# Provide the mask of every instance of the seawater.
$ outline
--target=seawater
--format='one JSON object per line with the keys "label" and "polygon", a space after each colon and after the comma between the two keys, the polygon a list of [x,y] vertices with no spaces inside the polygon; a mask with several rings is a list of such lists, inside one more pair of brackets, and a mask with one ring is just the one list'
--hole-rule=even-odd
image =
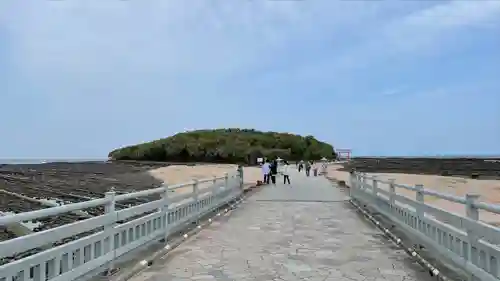
{"label": "seawater", "polygon": [[0,164],[38,164],[56,162],[69,162],[73,163],[84,162],[96,162],[107,161],[107,158],[100,158],[78,159],[74,159],[76,158],[68,159],[63,158],[59,159],[50,158],[46,159],[0,159]]}

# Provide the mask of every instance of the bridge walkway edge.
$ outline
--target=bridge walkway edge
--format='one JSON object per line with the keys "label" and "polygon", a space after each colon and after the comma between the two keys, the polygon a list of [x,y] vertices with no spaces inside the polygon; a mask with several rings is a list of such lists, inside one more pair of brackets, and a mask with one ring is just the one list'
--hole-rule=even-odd
{"label": "bridge walkway edge", "polygon": [[133,281],[174,280],[178,281],[185,280],[309,280],[345,280],[374,281],[391,280],[420,281],[433,280],[425,269],[419,265],[401,249],[384,237],[382,233],[358,214],[348,202],[347,194],[336,188],[324,177],[308,177],[293,170],[291,174],[292,185],[286,185],[279,181],[276,186],[267,186],[247,199],[240,207],[222,217],[141,272],[129,279]]}

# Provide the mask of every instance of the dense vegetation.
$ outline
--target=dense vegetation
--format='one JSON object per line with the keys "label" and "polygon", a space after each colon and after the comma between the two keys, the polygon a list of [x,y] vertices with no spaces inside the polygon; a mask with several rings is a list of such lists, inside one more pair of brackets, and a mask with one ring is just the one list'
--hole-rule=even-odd
{"label": "dense vegetation", "polygon": [[334,148],[329,144],[319,141],[312,136],[303,136],[286,133],[268,132],[263,132],[250,129],[231,129],[202,130],[180,133],[170,137],[150,142],[117,149],[109,153],[110,158],[116,160],[135,160],[181,162],[206,162],[255,164],[258,157],[274,158],[279,157],[289,160],[317,160],[323,157],[331,158],[335,156]]}

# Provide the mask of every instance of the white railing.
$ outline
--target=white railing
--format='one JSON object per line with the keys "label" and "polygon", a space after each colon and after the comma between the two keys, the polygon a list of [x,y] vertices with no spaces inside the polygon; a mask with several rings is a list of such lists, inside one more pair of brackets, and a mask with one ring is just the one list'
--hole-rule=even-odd
{"label": "white railing", "polygon": [[[500,279],[500,228],[491,225],[481,221],[479,217],[479,210],[500,214],[500,205],[495,205],[479,202],[479,196],[474,194],[468,194],[464,197],[459,197],[434,191],[430,189],[425,189],[423,185],[410,186],[397,184],[393,181],[384,181],[372,176],[362,173],[350,173],[350,197],[382,214],[396,224],[407,234],[419,240],[426,248],[431,249],[433,254],[445,259],[470,277],[470,280],[492,281]],[[462,204],[466,211],[466,216],[461,216],[431,205],[425,202],[426,195]],[[398,188],[410,190],[415,192],[415,199],[397,193]]]}
{"label": "white railing", "polygon": [[[0,226],[23,222],[91,208],[104,206],[105,211],[102,215],[9,240],[0,242],[0,260],[9,257],[11,261],[0,266],[0,281],[44,281],[48,280],[59,281],[69,281],[81,278],[100,269],[108,270],[113,269],[115,261],[132,251],[145,247],[152,242],[169,239],[169,235],[180,230],[191,222],[240,197],[243,192],[243,173],[241,168],[237,173],[233,174],[169,186],[119,195],[112,191],[106,192],[104,198],[0,217]],[[115,205],[121,201],[143,197],[160,194],[160,199],[121,210],[115,209]],[[172,190],[188,187],[193,186],[192,192],[172,197]],[[23,258],[15,259],[19,254],[34,249],[42,249],[37,253]],[[61,245],[61,241],[74,239],[77,234],[93,233]],[[210,185],[203,189],[198,188],[201,183]]]}

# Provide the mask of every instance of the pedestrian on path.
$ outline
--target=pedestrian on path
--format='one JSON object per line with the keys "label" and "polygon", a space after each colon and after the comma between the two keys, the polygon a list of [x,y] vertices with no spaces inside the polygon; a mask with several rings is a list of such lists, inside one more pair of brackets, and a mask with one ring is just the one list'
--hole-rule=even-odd
{"label": "pedestrian on path", "polygon": [[302,159],[299,163],[298,170],[300,173],[301,171],[304,167],[304,162]]}
{"label": "pedestrian on path", "polygon": [[284,183],[285,185],[288,181],[288,184],[290,184],[289,169],[289,165],[287,161],[284,161],[284,163],[282,169],[282,173],[284,177]]}
{"label": "pedestrian on path", "polygon": [[275,185],[276,183],[276,178],[278,166],[278,164],[277,160],[273,160],[270,166],[270,176],[272,184]]}
{"label": "pedestrian on path", "polygon": [[266,159],[264,165],[263,163],[262,168],[263,178],[264,184],[269,184],[270,178],[270,164],[268,159]]}
{"label": "pedestrian on path", "polygon": [[309,177],[310,175],[311,165],[311,161],[307,161],[305,164],[305,168],[306,176]]}
{"label": "pedestrian on path", "polygon": [[312,164],[313,174],[315,177],[318,176],[318,172],[319,168],[318,164],[315,162]]}
{"label": "pedestrian on path", "polygon": [[327,164],[325,161],[323,164],[322,162],[321,168],[320,175],[325,175],[327,172]]}

